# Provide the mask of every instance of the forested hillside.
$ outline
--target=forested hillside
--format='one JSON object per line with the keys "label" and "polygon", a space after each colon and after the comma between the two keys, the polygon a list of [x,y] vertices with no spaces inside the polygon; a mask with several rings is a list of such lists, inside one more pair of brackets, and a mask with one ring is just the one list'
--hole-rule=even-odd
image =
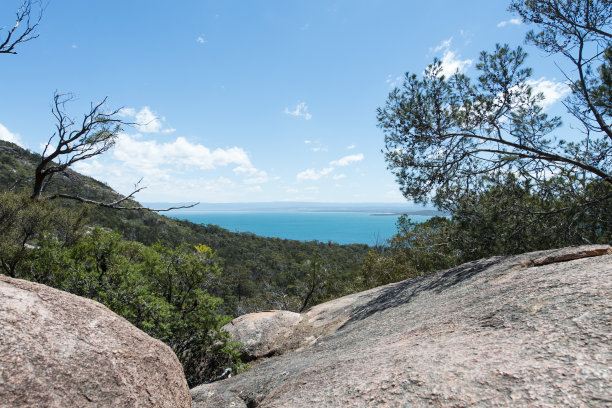
{"label": "forested hillside", "polygon": [[[355,288],[353,284],[368,248],[365,244],[341,245],[333,243],[307,242],[262,237],[248,233],[235,233],[214,225],[201,225],[166,217],[150,211],[119,210],[85,205],[71,200],[56,200],[55,204],[85,213],[84,223],[90,226],[96,225],[119,232],[127,239],[150,245],[160,242],[165,245],[172,247],[185,243],[194,245],[203,243],[216,251],[222,272],[221,284],[216,288],[216,294],[226,300],[229,314],[240,314],[256,310],[278,308],[297,310],[301,308],[312,287],[312,279],[316,279],[317,286],[306,304],[311,305],[346,293]],[[35,166],[40,160],[40,156],[9,142],[0,141],[0,185],[4,190],[29,191]],[[46,193],[51,194],[60,191],[86,197],[100,201],[110,201],[118,199],[120,195],[101,182],[68,169],[54,177],[46,188]]]}
{"label": "forested hillside", "polygon": [[[121,200],[122,196],[104,184],[69,169],[57,173],[45,187],[43,200],[31,199],[34,170],[41,157],[9,142],[0,141],[0,236],[0,265],[3,274],[34,281],[99,301],[147,333],[171,346],[182,362],[189,384],[198,384],[214,378],[229,366],[238,371],[242,365],[236,347],[220,329],[233,316],[264,309],[283,309],[301,311],[315,304],[357,290],[361,283],[360,268],[368,249],[366,245],[346,245],[267,238],[248,233],[234,233],[214,225],[200,225],[163,216],[148,210],[115,209],[63,198],[52,198],[59,192],[106,203]],[[140,207],[136,201],[126,200],[121,203],[121,207]]]}
{"label": "forested hillside", "polygon": [[[509,10],[517,17],[497,24],[529,25],[525,43],[570,69],[561,72],[566,81],[555,85],[567,111],[561,116],[548,109],[546,93],[539,90],[524,47],[489,43],[468,71],[461,64],[450,71],[446,57],[455,55],[449,47],[452,37],[441,44],[449,52],[425,67],[412,67],[403,77],[387,78],[391,91],[377,110],[377,121],[384,137],[384,160],[408,202],[432,205],[447,215],[416,224],[406,216],[400,218],[397,235],[384,244],[375,246],[295,241],[231,232],[216,225],[201,225],[166,217],[133,201],[140,185],[125,197],[103,183],[75,172],[82,160],[90,160],[114,148],[120,151],[124,127],[134,127],[141,133],[174,133],[145,105],[138,114],[135,108],[109,108],[104,97],[76,117],[67,108],[77,100],[73,94],[55,91],[52,102],[53,133],[38,155],[9,142],[0,141],[0,274],[30,280],[100,302],[148,334],[168,344],[180,359],[190,386],[218,379],[222,373],[243,368],[238,346],[220,328],[234,316],[267,309],[282,309],[301,312],[318,303],[357,291],[426,274],[478,259],[568,246],[612,243],[612,7],[609,0],[510,0]],[[262,188],[250,182],[281,180],[280,171],[253,165],[243,148],[230,148],[232,159],[223,148],[213,150],[179,136],[173,144],[162,144],[151,136],[147,141],[159,151],[142,159],[143,163],[173,164],[190,163],[201,170],[215,168],[216,160],[232,166],[236,177],[244,177],[235,189]],[[369,186],[351,183],[341,169],[360,162],[363,167],[352,174],[366,178],[375,167],[357,152],[305,169],[283,170],[285,175],[295,174],[295,193],[320,188],[300,182],[329,182],[347,178],[346,190],[353,197],[380,197],[378,177]],[[45,6],[38,0],[22,0],[14,21],[0,25],[0,55],[16,54],[19,47],[36,38]],[[356,110],[347,110],[348,121],[334,133],[350,135],[342,151],[355,148],[350,130],[345,127],[354,120]],[[285,108],[285,114],[310,121],[305,101],[292,110]],[[26,113],[32,95],[20,88],[4,101],[27,95],[19,109]],[[208,172],[195,181],[172,194],[207,184]],[[327,152],[326,146],[309,138],[303,144],[313,143],[312,152]],[[229,141],[245,132],[226,133],[224,121],[218,133]],[[136,144],[123,152],[128,159],[144,150]],[[20,141],[0,123],[0,136]],[[104,92],[111,92],[118,73],[105,83]],[[272,140],[249,137],[249,142],[276,144]],[[202,154],[186,160],[185,155],[196,147]],[[28,112],[22,122],[41,123]],[[218,195],[229,188],[224,184],[215,190]],[[167,158],[168,146],[178,146]],[[117,167],[124,179],[128,170]],[[126,135],[135,141],[143,135]],[[28,134],[46,134],[39,129]]]}

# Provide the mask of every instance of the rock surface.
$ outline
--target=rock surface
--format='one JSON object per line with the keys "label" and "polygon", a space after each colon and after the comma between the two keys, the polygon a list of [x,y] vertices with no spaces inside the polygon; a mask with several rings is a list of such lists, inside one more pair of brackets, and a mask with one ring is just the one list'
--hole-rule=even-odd
{"label": "rock surface", "polygon": [[169,407],[192,407],[189,391],[180,363],[170,348],[141,331],[97,302],[34,283],[0,275],[0,407]]}
{"label": "rock surface", "polygon": [[501,406],[612,406],[612,349],[612,248],[608,246],[585,246],[552,251],[544,251],[509,257],[496,257],[465,264],[449,270],[385,286],[332,301],[310,309],[288,335],[286,354],[264,359],[247,372],[226,380],[193,388],[191,392],[195,408],[230,406],[247,408],[296,407]]}
{"label": "rock surface", "polygon": [[271,310],[243,315],[233,320],[221,329],[229,332],[234,340],[242,343],[241,350],[248,359],[255,359],[272,355],[279,353],[284,352],[286,348],[285,344],[286,340],[293,331],[294,326],[298,324],[303,318],[300,314],[288,311],[276,310]]}

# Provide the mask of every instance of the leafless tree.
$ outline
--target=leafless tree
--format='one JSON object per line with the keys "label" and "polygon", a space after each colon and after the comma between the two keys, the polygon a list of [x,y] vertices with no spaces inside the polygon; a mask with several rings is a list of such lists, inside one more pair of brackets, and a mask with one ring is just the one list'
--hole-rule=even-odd
{"label": "leafless tree", "polygon": [[326,284],[326,279],[329,275],[328,266],[322,263],[320,259],[307,260],[306,266],[308,270],[304,279],[301,283],[302,289],[305,292],[303,296],[302,304],[299,310],[299,313],[303,313],[312,302],[315,296],[323,290]]}
{"label": "leafless tree", "polygon": [[[55,131],[46,144],[39,163],[35,169],[33,189],[31,199],[40,201],[46,186],[55,174],[63,172],[76,163],[102,154],[113,146],[123,125],[131,124],[118,118],[119,109],[109,110],[105,106],[107,98],[96,104],[91,104],[89,111],[83,115],[83,119],[78,122],[66,113],[66,105],[73,99],[72,95],[55,92],[53,100],[52,112],[57,122]],[[37,29],[41,20],[43,9],[42,0],[23,0],[17,12],[14,25],[3,34],[3,28],[0,28],[0,54],[16,54],[15,46],[38,38]],[[111,202],[102,202],[75,195],[64,193],[58,193],[44,198],[49,199],[70,199],[103,207],[118,209],[161,211],[191,207],[195,205],[173,207],[162,209],[154,209],[134,205],[133,199],[135,194],[145,188],[139,186],[139,182],[131,193]],[[33,10],[38,7],[38,14]]]}
{"label": "leafless tree", "polygon": [[[16,54],[15,46],[30,41],[38,37],[36,31],[41,20],[43,8],[40,1],[32,0],[23,0],[19,8],[16,13],[16,20],[14,25],[3,34],[4,28],[0,28],[0,53],[11,54]],[[38,5],[38,14],[33,11],[33,5]]]}
{"label": "leafless tree", "polygon": [[[117,117],[120,109],[108,110],[105,105],[107,98],[103,99],[100,103],[91,105],[89,110],[78,123],[66,112],[66,105],[73,100],[72,95],[57,93],[54,95],[52,112],[57,122],[55,131],[49,139],[43,151],[40,162],[35,170],[34,183],[31,198],[35,200],[41,199],[46,186],[55,174],[63,172],[78,162],[95,157],[104,153],[114,145],[123,125],[132,125]],[[136,193],[141,191],[146,187],[141,187],[139,181],[132,192],[113,201],[107,202],[98,201],[72,194],[64,193],[56,193],[44,198],[49,199],[69,199],[108,208],[127,210],[167,211],[175,209],[192,207],[197,204],[159,209],[155,209],[134,205],[132,201]]]}
{"label": "leafless tree", "polygon": [[40,162],[36,168],[32,195],[31,199],[40,199],[45,186],[56,173],[62,172],[76,163],[99,155],[105,152],[114,145],[116,138],[121,130],[122,120],[116,117],[118,110],[106,111],[104,109],[106,98],[96,105],[92,104],[89,112],[84,115],[82,121],[78,124],[65,111],[66,103],[72,100],[71,95],[57,93],[54,95],[52,112],[57,121],[55,131],[48,141],[43,151]]}

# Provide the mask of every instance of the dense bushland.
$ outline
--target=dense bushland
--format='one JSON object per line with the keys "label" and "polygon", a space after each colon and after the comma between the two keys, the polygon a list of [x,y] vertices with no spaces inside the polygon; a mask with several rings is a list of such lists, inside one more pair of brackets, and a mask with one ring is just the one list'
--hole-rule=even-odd
{"label": "dense bushland", "polygon": [[126,240],[118,233],[98,228],[83,227],[83,217],[74,217],[74,211],[54,208],[51,203],[32,201],[27,196],[14,193],[0,194],[0,226],[3,238],[0,248],[0,259],[4,272],[10,276],[34,281],[98,301],[142,330],[169,345],[174,351],[183,365],[188,382],[192,386],[214,378],[227,368],[239,371],[242,366],[236,344],[229,341],[228,335],[219,329],[232,318],[224,313],[223,300],[211,294],[219,284],[221,273],[215,252],[206,245],[182,245],[172,248],[159,243],[149,246]]}
{"label": "dense bushland", "polygon": [[[532,87],[531,69],[526,66],[527,54],[523,48],[497,44],[493,51],[481,51],[474,78],[459,70],[445,76],[442,61],[436,60],[420,73],[406,73],[404,82],[389,94],[385,104],[378,109],[378,123],[385,136],[385,157],[406,198],[423,203],[430,201],[451,215],[449,219],[433,219],[422,225],[415,225],[405,218],[400,222],[398,233],[387,248],[369,254],[363,268],[366,281],[382,283],[484,257],[583,244],[612,242],[612,119],[610,99],[612,84],[612,7],[608,0],[512,0],[508,9],[533,28],[526,36],[526,41],[570,69],[562,72],[569,95],[563,102],[567,112],[564,117],[550,115],[545,108],[545,95]],[[563,120],[568,124],[562,133]]]}
{"label": "dense bushland", "polygon": [[483,191],[466,195],[456,202],[450,217],[434,217],[424,223],[416,224],[407,217],[402,217],[398,224],[398,233],[389,241],[387,246],[370,250],[363,266],[362,277],[369,287],[404,279],[433,271],[452,267],[470,261],[490,256],[518,254],[531,251],[586,244],[601,244],[612,243],[612,212],[609,200],[596,199],[603,194],[612,194],[612,186],[598,183],[586,184],[577,201],[575,194],[565,194],[557,186],[566,182],[563,178],[553,178],[547,181],[547,192],[537,189],[528,181],[520,181],[509,175],[504,181]]}
{"label": "dense bushland", "polygon": [[[202,225],[161,216],[153,212],[117,210],[66,200],[50,200],[52,209],[67,211],[71,214],[68,219],[90,227],[99,226],[120,233],[125,239],[151,245],[159,243],[172,248],[185,244],[195,245],[204,244],[212,248],[217,254],[217,262],[222,271],[219,285],[214,288],[214,294],[224,299],[224,312],[230,315],[238,315],[264,309],[285,309],[297,311],[301,309],[351,292],[361,287],[357,281],[361,265],[369,246],[360,244],[342,245],[334,243],[310,242],[262,237],[249,233],[235,233],[214,225]],[[40,156],[25,150],[9,142],[0,141],[0,186],[28,195],[33,173]],[[52,195],[60,191],[75,195],[86,196],[98,201],[112,201],[122,197],[109,187],[98,181],[68,169],[53,178],[46,187],[47,194]],[[317,282],[313,289],[312,280],[313,275]],[[139,206],[131,201],[127,205]]]}
{"label": "dense bushland", "polygon": [[[68,200],[32,200],[29,193],[30,175],[40,156],[0,140],[0,184],[5,186],[0,198],[0,265],[2,272],[10,276],[31,280],[99,301],[149,334],[171,346],[183,364],[190,386],[213,379],[228,368],[239,370],[242,365],[237,348],[220,329],[232,316],[267,309],[305,310],[309,306],[361,289],[360,266],[368,247],[364,245],[339,245],[334,243],[306,242],[261,237],[248,233],[233,233],[214,225],[200,225],[164,217],[152,212],[109,209]],[[120,196],[106,185],[68,169],[56,175],[46,188],[49,194],[59,191],[83,195],[102,201],[116,200]]]}

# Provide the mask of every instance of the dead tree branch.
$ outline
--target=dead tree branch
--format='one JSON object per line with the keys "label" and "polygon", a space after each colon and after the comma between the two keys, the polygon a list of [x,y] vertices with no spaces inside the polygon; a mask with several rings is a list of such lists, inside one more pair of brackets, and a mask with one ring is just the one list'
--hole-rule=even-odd
{"label": "dead tree branch", "polygon": [[[4,35],[0,36],[0,53],[9,54],[17,54],[15,47],[20,44],[30,41],[38,37],[36,30],[40,23],[42,15],[43,8],[40,1],[24,0],[16,13],[16,21],[12,28],[8,29]],[[32,7],[36,2],[39,6],[39,11],[37,15],[34,15]],[[4,29],[0,28],[0,35]]]}
{"label": "dead tree branch", "polygon": [[46,183],[54,174],[65,170],[77,162],[97,156],[105,152],[113,146],[124,122],[116,117],[119,110],[104,111],[105,98],[98,104],[92,104],[89,112],[84,115],[82,121],[78,124],[66,114],[65,104],[73,99],[71,95],[55,93],[52,112],[57,121],[56,131],[50,138],[42,153],[41,161],[35,170],[35,177],[32,195],[33,200],[40,198]]}

